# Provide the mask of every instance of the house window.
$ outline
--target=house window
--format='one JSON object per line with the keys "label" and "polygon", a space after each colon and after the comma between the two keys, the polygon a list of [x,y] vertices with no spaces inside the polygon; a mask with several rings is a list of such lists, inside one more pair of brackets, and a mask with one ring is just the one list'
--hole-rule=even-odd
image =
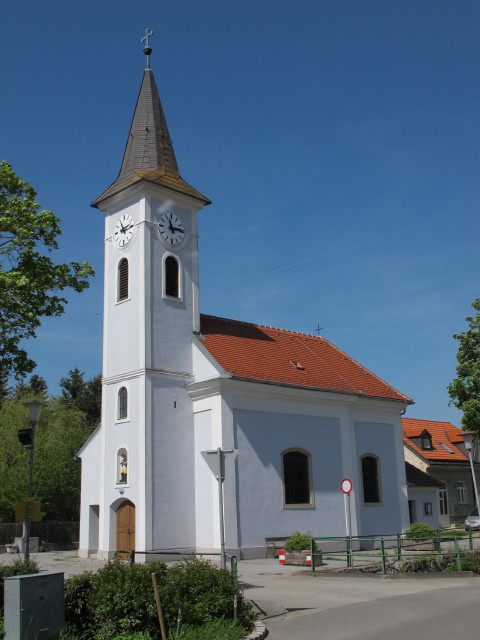
{"label": "house window", "polygon": [[287,451],[282,454],[283,486],[283,499],[284,507],[309,507],[313,506],[313,496],[311,480],[311,457],[308,452],[296,449]]}
{"label": "house window", "polygon": [[421,437],[421,446],[422,450],[432,450],[433,448],[431,436],[428,432],[424,432]]}
{"label": "house window", "polygon": [[127,452],[125,448],[118,449],[117,458],[117,484],[124,484],[128,483],[128,457]]}
{"label": "house window", "polygon": [[423,504],[424,508],[424,515],[428,516],[432,515],[433,511],[432,503],[428,502],[427,502]]}
{"label": "house window", "polygon": [[125,257],[119,262],[118,269],[118,283],[117,300],[120,301],[128,299],[129,293],[129,270],[128,261]]}
{"label": "house window", "polygon": [[456,481],[455,486],[457,494],[457,500],[458,504],[466,504],[468,503],[468,499],[466,481]]}
{"label": "house window", "polygon": [[365,504],[376,504],[380,503],[380,486],[379,482],[378,459],[371,455],[367,455],[361,458],[362,481],[363,487],[363,496]]}
{"label": "house window", "polygon": [[118,420],[126,419],[128,414],[128,393],[126,387],[121,387],[118,393]]}
{"label": "house window", "polygon": [[447,515],[448,513],[447,491],[446,489],[440,489],[439,492],[439,507],[440,515]]}
{"label": "house window", "polygon": [[180,269],[178,260],[173,256],[170,255],[166,257],[164,264],[164,287],[165,295],[169,297],[178,298],[180,297]]}

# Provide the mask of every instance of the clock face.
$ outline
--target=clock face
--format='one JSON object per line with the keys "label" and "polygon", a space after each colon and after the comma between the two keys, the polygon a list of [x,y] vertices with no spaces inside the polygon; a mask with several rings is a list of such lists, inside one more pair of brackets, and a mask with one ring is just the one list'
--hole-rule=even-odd
{"label": "clock face", "polygon": [[180,245],[183,241],[185,237],[185,229],[183,223],[180,218],[173,213],[165,212],[160,216],[159,227],[160,234],[162,238],[169,246],[174,247]]}
{"label": "clock face", "polygon": [[134,222],[133,217],[129,214],[125,212],[118,220],[115,226],[114,235],[114,240],[118,247],[124,247],[128,244],[131,239],[133,235],[134,229]]}

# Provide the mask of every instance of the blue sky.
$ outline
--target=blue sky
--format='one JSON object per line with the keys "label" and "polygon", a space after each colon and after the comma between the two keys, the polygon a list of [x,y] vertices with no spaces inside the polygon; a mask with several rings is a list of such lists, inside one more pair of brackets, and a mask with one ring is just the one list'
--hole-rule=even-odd
{"label": "blue sky", "polygon": [[9,3],[0,23],[2,98],[0,105],[0,156],[37,189],[39,203],[61,217],[63,232],[58,260],[90,261],[98,274],[87,293],[72,296],[64,317],[47,320],[28,347],[52,393],[58,392],[58,380],[76,365],[89,377],[101,371],[103,214],[88,205],[116,179],[144,67],[140,38],[147,25],[154,30],[152,63],[182,176],[214,202],[200,213],[201,308],[202,312],[310,333],[319,325],[323,335],[415,401],[407,416],[460,422],[460,413],[448,405],[446,386],[454,374],[457,344],[451,334],[464,330],[472,299],[479,296],[479,46],[480,6],[477,0],[302,0],[295,3],[261,0],[232,3],[219,0],[133,3],[125,0]]}

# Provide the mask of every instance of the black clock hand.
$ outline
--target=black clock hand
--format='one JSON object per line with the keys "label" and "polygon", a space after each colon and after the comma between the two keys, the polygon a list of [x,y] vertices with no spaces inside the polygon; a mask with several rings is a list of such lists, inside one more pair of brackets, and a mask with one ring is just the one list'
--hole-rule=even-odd
{"label": "black clock hand", "polygon": [[173,227],[171,227],[171,231],[175,232],[177,231],[182,233],[183,231],[184,230],[179,228]]}

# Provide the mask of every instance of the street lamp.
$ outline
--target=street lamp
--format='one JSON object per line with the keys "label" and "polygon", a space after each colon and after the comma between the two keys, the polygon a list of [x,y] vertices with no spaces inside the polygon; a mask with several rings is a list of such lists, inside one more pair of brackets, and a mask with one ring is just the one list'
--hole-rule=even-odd
{"label": "street lamp", "polygon": [[475,495],[477,512],[480,513],[480,506],[479,499],[478,490],[475,472],[473,462],[473,457],[472,452],[474,444],[473,442],[476,432],[470,431],[463,431],[461,434],[464,441],[465,447],[468,453],[470,464]]}
{"label": "street lamp", "polygon": [[39,421],[42,408],[47,405],[38,401],[32,401],[30,402],[23,403],[28,409],[29,417],[29,421],[31,425],[30,444],[29,478],[28,491],[28,499],[26,513],[26,519],[24,525],[25,553],[25,560],[28,561],[30,557],[30,535],[32,516],[33,479],[34,455],[35,429]]}

